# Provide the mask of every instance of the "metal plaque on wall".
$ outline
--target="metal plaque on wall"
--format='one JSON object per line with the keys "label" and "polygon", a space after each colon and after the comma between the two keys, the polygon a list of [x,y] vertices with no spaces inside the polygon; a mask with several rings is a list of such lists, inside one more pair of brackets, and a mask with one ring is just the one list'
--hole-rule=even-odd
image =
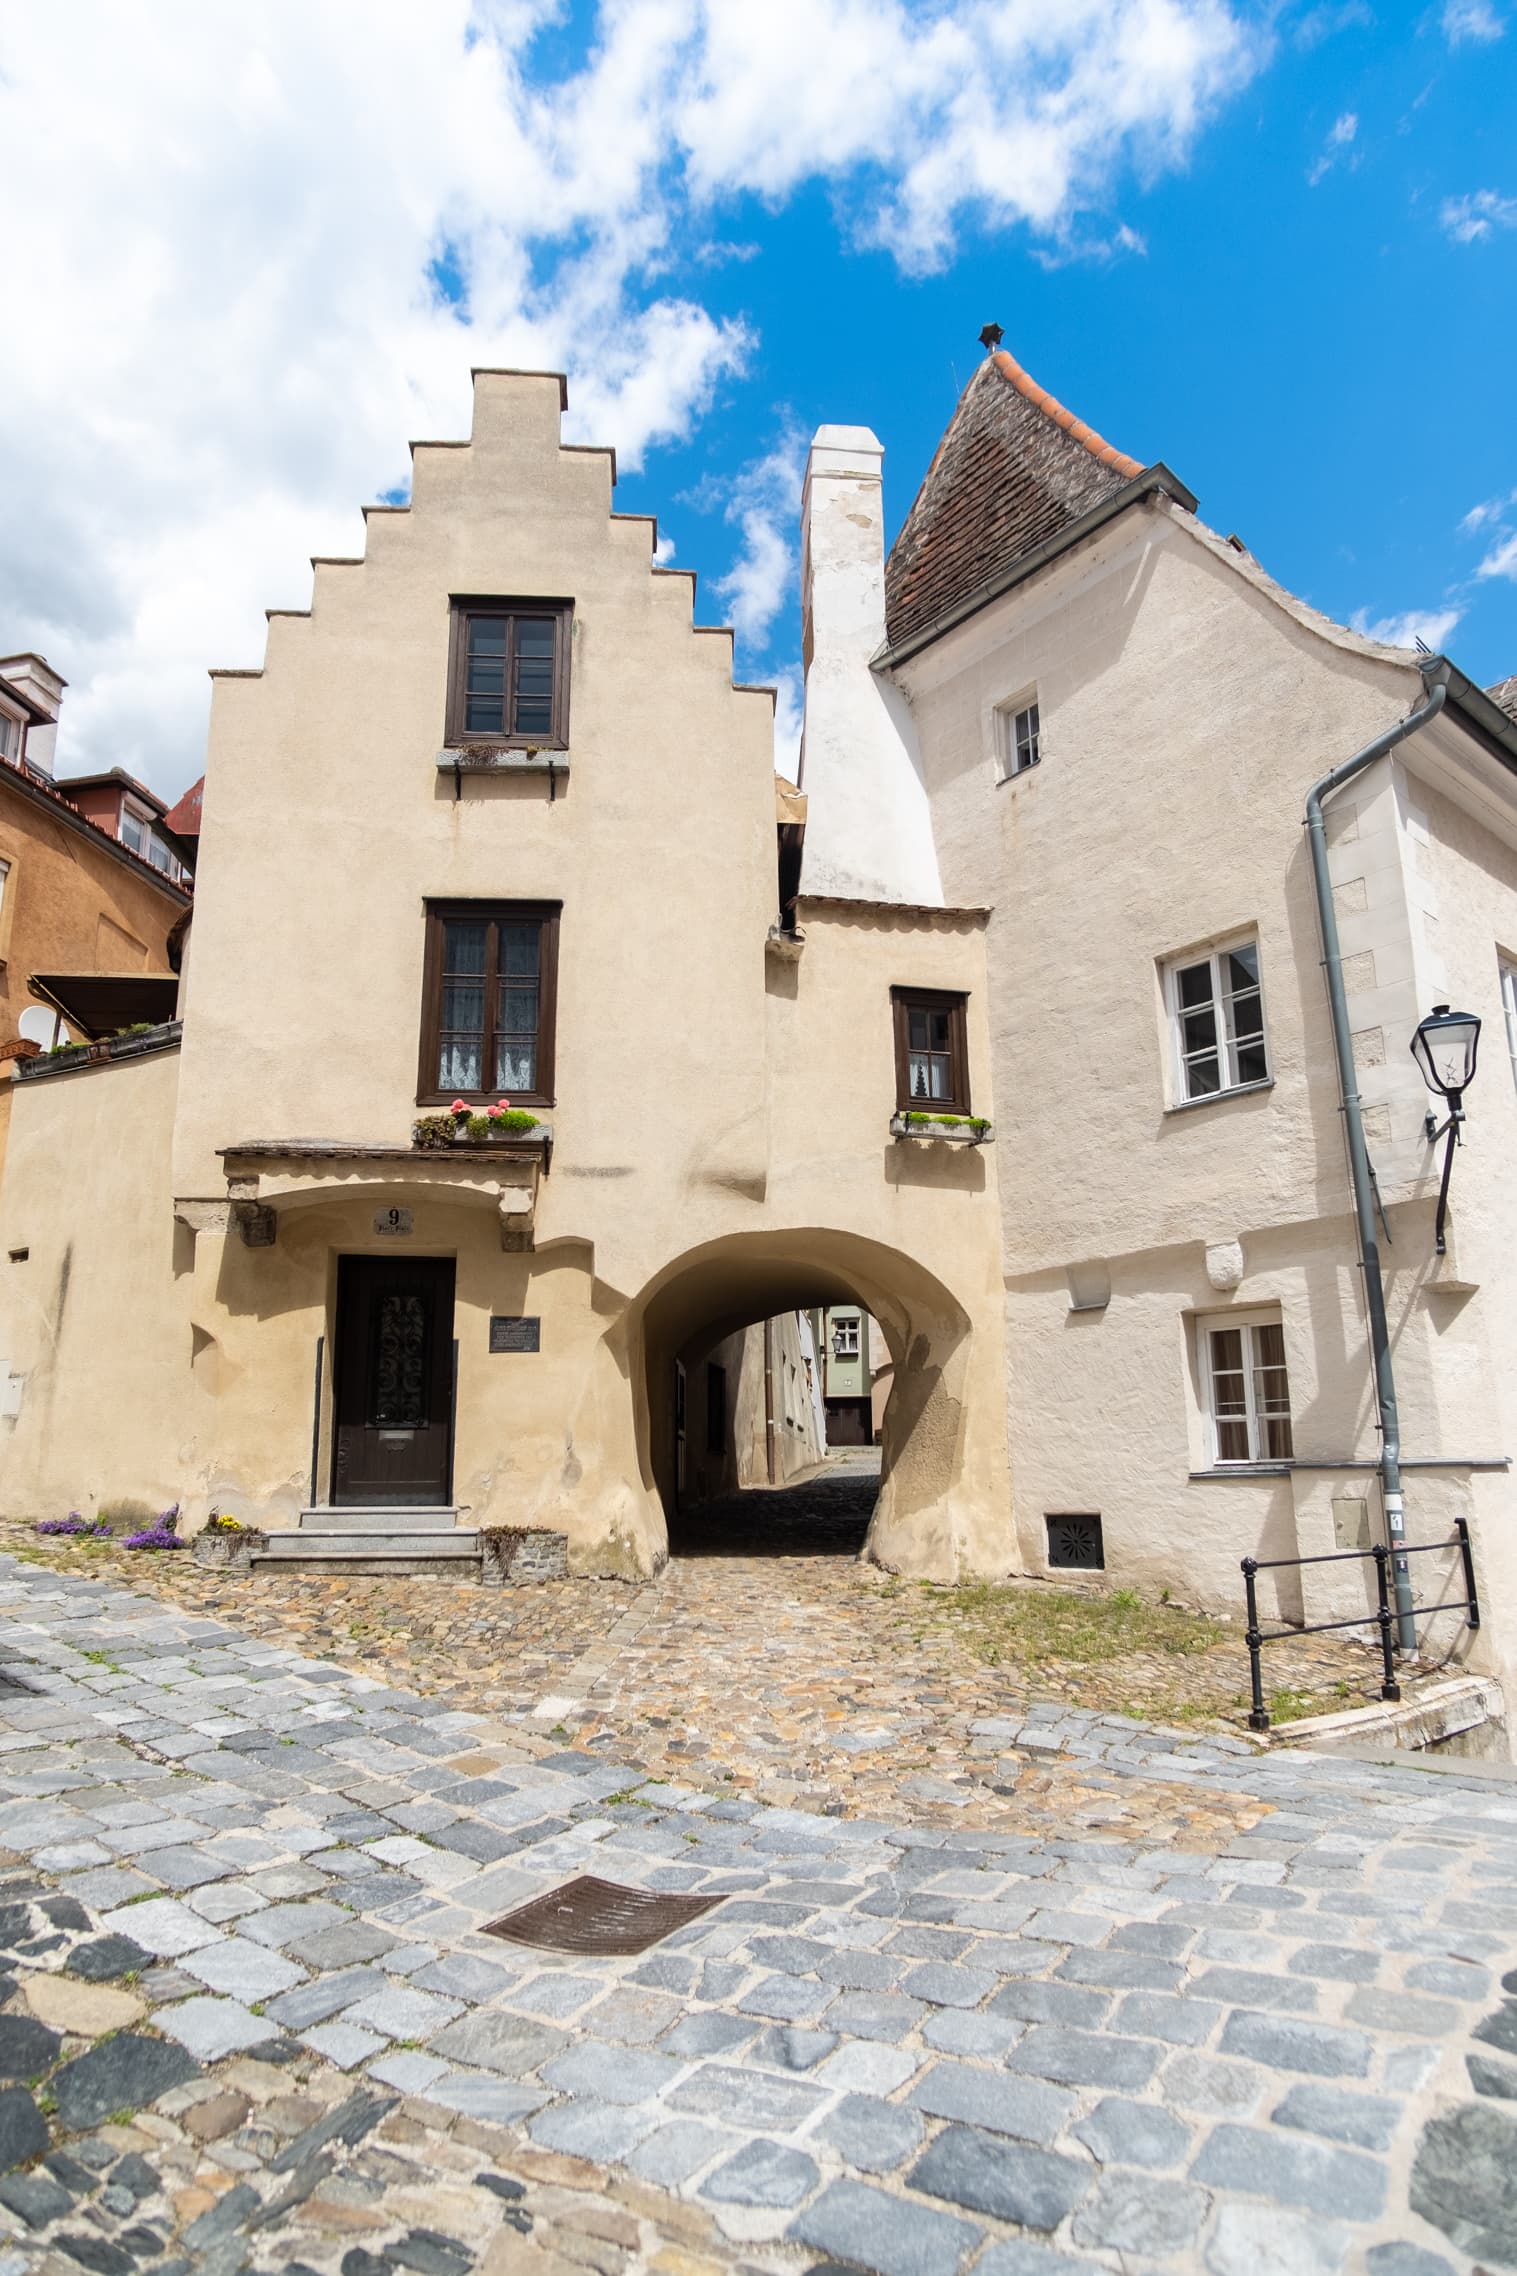
{"label": "metal plaque on wall", "polygon": [[540,1349],[540,1317],[491,1316],[489,1324],[489,1349],[491,1353],[538,1353]]}
{"label": "metal plaque on wall", "polygon": [[409,1208],[392,1207],[376,1211],[373,1218],[373,1230],[376,1235],[401,1236],[412,1234],[413,1229],[413,1214]]}

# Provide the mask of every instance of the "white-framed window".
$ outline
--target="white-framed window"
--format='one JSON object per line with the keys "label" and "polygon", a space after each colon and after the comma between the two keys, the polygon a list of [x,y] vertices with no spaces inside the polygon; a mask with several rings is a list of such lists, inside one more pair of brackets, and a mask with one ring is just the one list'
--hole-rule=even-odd
{"label": "white-framed window", "polygon": [[22,723],[8,712],[0,710],[0,759],[13,763],[19,759],[22,735]]}
{"label": "white-framed window", "polygon": [[1217,1466],[1293,1460],[1293,1437],[1283,1327],[1278,1316],[1262,1313],[1203,1318],[1198,1324],[1200,1374],[1204,1393],[1212,1459]]}
{"label": "white-framed window", "polygon": [[1517,1080],[1517,964],[1502,958],[1500,965],[1500,983],[1507,1038],[1514,1076]]}
{"label": "white-framed window", "polygon": [[151,836],[150,828],[147,819],[129,805],[122,804],[119,833],[121,841],[140,856],[145,856]]}
{"label": "white-framed window", "polygon": [[1166,992],[1173,1044],[1177,1101],[1187,1102],[1266,1082],[1270,1073],[1265,1033],[1258,939],[1243,938],[1213,951],[1176,958],[1166,967]]}
{"label": "white-framed window", "polygon": [[839,1359],[857,1358],[860,1354],[860,1320],[856,1317],[835,1319],[833,1327],[833,1353]]}
{"label": "white-framed window", "polygon": [[998,707],[995,720],[997,763],[1001,780],[1006,780],[1039,763],[1041,734],[1039,705],[1035,694]]}

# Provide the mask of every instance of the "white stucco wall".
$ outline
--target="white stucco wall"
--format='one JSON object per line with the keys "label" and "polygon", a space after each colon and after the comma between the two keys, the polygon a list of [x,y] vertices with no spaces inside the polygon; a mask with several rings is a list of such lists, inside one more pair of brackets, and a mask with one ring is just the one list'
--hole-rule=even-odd
{"label": "white stucco wall", "polygon": [[[1008,1441],[1019,1546],[1032,1567],[1044,1559],[1048,1513],[1100,1511],[1111,1578],[1241,1614],[1240,1558],[1324,1554],[1336,1547],[1333,1504],[1366,1496],[1379,1533],[1376,1421],[1316,910],[1301,820],[1308,785],[1413,707],[1423,691],[1413,660],[1329,628],[1177,508],[1138,508],[898,669],[915,717],[947,899],[991,905],[988,960],[1008,1334]],[[1439,1538],[1456,1512],[1475,1512],[1494,1601],[1480,1634],[1457,1648],[1513,1672],[1517,1603],[1503,1543],[1517,1534],[1517,1503],[1508,1474],[1464,1465],[1517,1450],[1501,1355],[1517,1331],[1484,1253],[1517,1254],[1506,1194],[1459,1166],[1459,1275],[1484,1279],[1477,1297],[1429,1294],[1435,1176],[1421,1128],[1427,1102],[1406,1045],[1434,990],[1478,997],[1494,1038],[1481,1083],[1502,1081],[1495,941],[1517,942],[1517,868],[1488,841],[1493,818],[1517,808],[1487,765],[1486,804],[1461,840],[1419,778],[1444,768],[1463,731],[1426,732],[1357,781],[1330,812],[1331,864],[1370,1145],[1393,1234],[1384,1256],[1402,1414],[1410,1537]],[[1161,978],[1166,961],[1245,933],[1259,941],[1272,1084],[1193,1105],[1179,1102]],[[1274,1474],[1217,1473],[1206,1444],[1196,1338],[1211,1315],[1278,1306],[1288,1351],[1297,1467]],[[1034,688],[1042,711],[1042,763],[1003,782],[995,765],[995,709]],[[1363,1581],[1343,1568],[1314,1568],[1264,1594],[1288,1618],[1357,1610]],[[1235,1287],[1213,1285],[1207,1252],[1239,1252]],[[1446,1560],[1424,1560],[1432,1594]]]}
{"label": "white stucco wall", "polygon": [[809,804],[802,873],[804,891],[938,906],[943,901],[929,813],[909,708],[894,684],[869,670],[885,636],[882,446],[869,428],[826,425],[817,431],[808,459],[802,507],[803,640],[806,670],[805,717],[800,773]]}

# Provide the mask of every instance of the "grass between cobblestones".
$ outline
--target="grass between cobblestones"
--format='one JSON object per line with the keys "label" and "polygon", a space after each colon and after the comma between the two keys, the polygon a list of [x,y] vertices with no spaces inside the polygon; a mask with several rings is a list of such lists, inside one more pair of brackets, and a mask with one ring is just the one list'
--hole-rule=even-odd
{"label": "grass between cobblestones", "polygon": [[[802,1555],[758,1570],[760,1580],[782,1572],[829,1627],[841,1621],[846,1649],[881,1672],[910,1657],[916,1683],[1006,1682],[1016,1696],[1187,1727],[1247,1727],[1247,1662],[1240,1625],[1121,1589],[1110,1593],[1027,1582],[939,1585],[878,1576],[844,1557]],[[524,1709],[551,1692],[584,1650],[597,1645],[631,1600],[624,1585],[579,1580],[496,1596],[444,1583],[308,1576],[298,1595],[195,1566],[186,1553],[132,1552],[110,1537],[44,1538],[14,1521],[0,1521],[4,1547],[28,1564],[113,1577],[211,1613],[228,1613],[259,1631],[299,1630],[308,1649],[430,1689],[468,1694],[468,1703]],[[1291,1646],[1268,1702],[1275,1726],[1356,1705],[1376,1695],[1375,1654],[1348,1639],[1310,1638]],[[716,1558],[695,1590],[697,1637],[730,1600],[733,1568]],[[661,1609],[648,1632],[667,1668],[671,1710],[686,1687],[680,1647]],[[702,1569],[698,1559],[680,1562],[682,1596]],[[643,1695],[639,1717],[659,1714],[659,1702]],[[835,1628],[826,1656],[833,1665],[840,1637]],[[108,1655],[99,1655],[102,1673],[118,1672]]]}

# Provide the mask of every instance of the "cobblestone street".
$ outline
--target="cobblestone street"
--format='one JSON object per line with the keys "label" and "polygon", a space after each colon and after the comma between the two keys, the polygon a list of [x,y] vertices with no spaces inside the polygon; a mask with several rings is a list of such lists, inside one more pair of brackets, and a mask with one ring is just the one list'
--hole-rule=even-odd
{"label": "cobblestone street", "polygon": [[[658,1580],[645,1586],[577,1580],[496,1593],[420,1577],[303,1574],[299,1588],[269,1567],[238,1579],[178,1556],[141,1557],[111,1544],[59,1545],[13,1527],[3,1540],[66,1571],[100,1571],[160,1594],[184,1611],[233,1620],[241,1631],[410,1687],[464,1709],[545,1723],[578,1746],[627,1748],[646,1771],[791,1807],[878,1814],[905,1800],[919,1822],[1043,1829],[1086,1827],[1203,1842],[1258,1813],[1250,1799],[1142,1786],[1096,1762],[1077,1780],[1066,1760],[1053,1775],[1036,1749],[1005,1750],[993,1727],[1009,1703],[1059,1704],[1233,1734],[1246,1740],[1247,1660],[1239,1624],[1214,1623],[1204,1648],[1182,1653],[1145,1644],[1090,1665],[1050,1656],[997,1658],[954,1594],[891,1579],[857,1560],[878,1483],[876,1452],[832,1456],[821,1476],[782,1492],[738,1494],[675,1523],[671,1560]],[[1379,1655],[1355,1642],[1318,1636],[1274,1656],[1269,1675],[1331,1710],[1377,1697]],[[1034,1584],[1017,1599],[1038,1610],[1048,1586]]]}
{"label": "cobblestone street", "polygon": [[[601,1632],[551,1660],[536,1707],[484,1713],[343,1669],[236,1618],[211,1619],[115,1580],[0,1559],[0,1834],[8,1995],[0,2019],[1,2272],[429,2271],[862,2267],[887,2276],[1010,2276],[1204,2269],[1216,2276],[1436,2276],[1517,2265],[1517,1787],[1476,1769],[1379,1768],[1007,1696],[942,1700],[955,1751],[934,1755],[930,1732],[882,1734],[843,1684],[798,1719],[803,1747],[821,1719],[864,1780],[825,1810],[775,1807],[695,1758],[689,1780],[650,1779],[677,1742],[637,1728],[657,1590],[615,1592]],[[721,1900],[640,1958],[557,1958],[483,1933],[497,1916],[585,1871],[623,1885]],[[784,1747],[783,1687],[754,1676],[736,1558],[730,1643],[690,1644],[665,1681],[758,1697]],[[922,1745],[922,1769],[877,1761],[905,1741]],[[781,1668],[792,1607],[770,1602]]]}

